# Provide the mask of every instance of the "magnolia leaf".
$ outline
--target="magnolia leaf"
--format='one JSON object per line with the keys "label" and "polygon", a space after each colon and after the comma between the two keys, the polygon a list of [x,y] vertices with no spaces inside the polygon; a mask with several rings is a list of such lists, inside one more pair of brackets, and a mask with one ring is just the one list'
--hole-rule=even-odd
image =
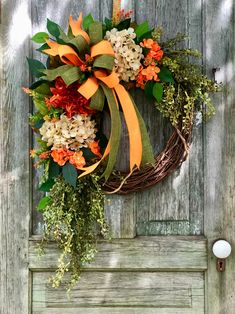
{"label": "magnolia leaf", "polygon": [[43,53],[43,50],[48,49],[50,48],[48,44],[46,43],[44,44],[40,47],[37,49],[35,50],[40,52]]}
{"label": "magnolia leaf", "polygon": [[60,36],[60,29],[59,25],[49,19],[47,19],[47,29],[51,35],[52,35],[57,38],[58,37]]}
{"label": "magnolia leaf", "polygon": [[51,160],[49,166],[49,178],[53,178],[57,177],[60,173],[60,171],[61,167],[58,164]]}
{"label": "magnolia leaf", "polygon": [[104,20],[106,28],[106,31],[111,30],[113,27],[113,23],[112,19],[109,19],[105,17],[105,20]]}
{"label": "magnolia leaf", "polygon": [[114,57],[109,55],[101,55],[97,57],[96,58],[93,64],[93,67],[97,67],[107,69],[111,71],[113,70],[114,64]]}
{"label": "magnolia leaf", "polygon": [[130,27],[131,19],[132,18],[127,18],[129,19],[126,19],[122,21],[117,25],[114,27],[116,28],[120,31],[126,29],[128,29]]}
{"label": "magnolia leaf", "polygon": [[74,187],[76,187],[77,178],[78,176],[76,168],[71,164],[70,163],[66,163],[63,167],[62,170],[63,176],[66,182],[73,186]]}
{"label": "magnolia leaf", "polygon": [[103,90],[99,87],[98,89],[92,97],[91,96],[90,108],[101,111],[103,110],[105,100],[105,96]]}
{"label": "magnolia leaf", "polygon": [[102,177],[105,177],[106,182],[107,181],[112,172],[115,165],[119,148],[121,133],[121,122],[119,110],[113,93],[112,90],[102,83],[100,83],[101,86],[107,99],[111,117],[111,125],[110,146],[110,151],[106,168],[103,174],[102,173]]}
{"label": "magnolia leaf", "polygon": [[144,40],[142,39],[147,39],[152,38],[152,35],[153,29],[143,34],[138,38],[138,42],[140,42]]}
{"label": "magnolia leaf", "polygon": [[47,83],[49,82],[46,80],[41,79],[37,81],[32,84],[29,88],[29,89],[34,90],[35,89],[42,84]]}
{"label": "magnolia leaf", "polygon": [[83,157],[87,160],[89,161],[95,158],[97,158],[97,157],[89,148],[83,147],[84,148],[81,148],[82,153],[83,151]]}
{"label": "magnolia leaf", "polygon": [[88,29],[90,25],[90,24],[94,22],[94,20],[91,14],[90,14],[86,16],[85,16],[83,20],[83,27],[85,31],[88,30]]}
{"label": "magnolia leaf", "polygon": [[172,74],[168,68],[164,67],[163,66],[158,74],[158,76],[162,82],[174,83],[174,79],[172,75]]}
{"label": "magnolia leaf", "polygon": [[147,98],[152,98],[153,94],[153,87],[155,83],[154,81],[148,81],[145,85],[144,89],[145,95],[146,93]]}
{"label": "magnolia leaf", "polygon": [[48,204],[50,203],[51,199],[49,196],[46,196],[42,198],[39,202],[37,207],[38,211],[43,212],[43,211]]}
{"label": "magnolia leaf", "polygon": [[103,39],[103,27],[101,22],[94,22],[89,25],[89,33],[91,44],[92,45],[93,45],[99,42]]}
{"label": "magnolia leaf", "polygon": [[49,40],[49,35],[47,33],[43,32],[39,32],[37,33],[30,39],[36,43],[45,43],[48,38]]}
{"label": "magnolia leaf", "polygon": [[40,185],[39,190],[45,192],[49,192],[52,187],[53,186],[55,182],[54,180],[50,178],[51,179],[49,179],[45,182]]}
{"label": "magnolia leaf", "polygon": [[43,124],[45,121],[43,119],[39,119],[41,120],[35,121],[37,122],[33,124],[33,127],[37,129],[41,128]]}
{"label": "magnolia leaf", "polygon": [[163,95],[163,87],[161,83],[155,83],[153,87],[153,95],[157,101],[159,103],[160,103]]}
{"label": "magnolia leaf", "polygon": [[147,33],[149,30],[149,25],[147,21],[143,22],[142,24],[138,25],[136,29],[135,30],[135,31],[137,38],[141,37],[142,35]]}
{"label": "magnolia leaf", "polygon": [[29,67],[29,68],[31,72],[35,77],[39,77],[43,76],[42,70],[46,69],[45,68],[45,66],[39,61],[35,59],[31,59],[27,58],[28,63]]}

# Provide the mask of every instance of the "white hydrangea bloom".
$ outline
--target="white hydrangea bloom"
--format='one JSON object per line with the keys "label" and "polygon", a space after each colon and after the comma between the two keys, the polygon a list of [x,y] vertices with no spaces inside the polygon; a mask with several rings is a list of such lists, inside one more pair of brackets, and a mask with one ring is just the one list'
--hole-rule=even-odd
{"label": "white hydrangea bloom", "polygon": [[141,65],[141,59],[143,58],[142,49],[139,45],[135,44],[134,39],[136,35],[133,28],[129,28],[121,31],[119,31],[115,28],[110,31],[107,31],[105,37],[111,44],[115,53],[115,64],[114,68],[116,73],[118,74],[120,79],[124,81],[129,82],[130,80],[134,80],[138,72]]}
{"label": "white hydrangea bloom", "polygon": [[46,141],[48,146],[52,146],[52,149],[57,149],[61,148],[65,149],[78,150],[82,147],[88,147],[89,143],[94,141],[96,135],[95,122],[94,120],[91,120],[90,116],[81,115],[77,114],[70,118],[63,114],[62,113],[59,120],[53,121],[45,121],[39,131],[42,136],[42,140]]}

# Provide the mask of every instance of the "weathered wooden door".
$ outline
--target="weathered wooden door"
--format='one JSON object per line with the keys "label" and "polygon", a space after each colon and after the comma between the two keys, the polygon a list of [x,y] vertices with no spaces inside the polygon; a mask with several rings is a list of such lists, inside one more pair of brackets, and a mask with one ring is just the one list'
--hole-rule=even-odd
{"label": "weathered wooden door", "polygon": [[[126,9],[133,8],[135,17],[139,23],[147,19],[152,25],[156,22],[165,28],[167,38],[179,32],[189,33],[188,46],[199,49],[203,54],[203,62],[208,75],[212,75],[212,69],[217,68],[216,79],[226,84],[226,89],[214,98],[217,109],[216,116],[205,126],[198,115],[195,125],[190,157],[172,176],[150,190],[124,197],[116,196],[110,197],[106,204],[106,214],[113,231],[114,241],[99,243],[99,252],[94,263],[85,269],[79,284],[68,300],[64,289],[54,290],[47,283],[47,276],[56,268],[58,252],[52,243],[41,260],[36,257],[34,248],[42,230],[42,220],[33,212],[38,196],[36,191],[37,177],[34,173],[28,153],[32,138],[28,125],[28,115],[31,105],[19,86],[27,86],[30,82],[25,56],[35,56],[30,38],[32,34],[45,28],[47,17],[65,26],[69,13],[75,16],[81,11],[90,12],[98,19],[111,16],[112,0],[6,0],[1,3],[1,111],[0,119],[1,175],[1,200],[0,233],[1,239],[0,314],[57,314],[111,313],[140,314],[235,314],[235,171],[235,127],[234,120],[235,108],[234,85],[234,0],[126,0],[121,2]],[[151,127],[151,136],[156,152],[161,150],[171,131],[169,127],[163,127],[163,119],[139,93],[136,98],[147,124]],[[212,254],[211,245],[218,238],[225,238],[233,245],[233,252],[226,264],[226,270],[223,274],[216,271],[216,260]]]}

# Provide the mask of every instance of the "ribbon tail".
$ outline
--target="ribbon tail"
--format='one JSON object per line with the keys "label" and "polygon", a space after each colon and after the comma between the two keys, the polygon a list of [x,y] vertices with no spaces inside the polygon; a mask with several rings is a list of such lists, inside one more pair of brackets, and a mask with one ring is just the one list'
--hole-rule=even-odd
{"label": "ribbon tail", "polygon": [[134,101],[132,97],[130,96],[131,99],[135,108],[136,112],[139,122],[141,132],[143,149],[142,156],[142,160],[141,165],[143,166],[147,164],[154,164],[155,160],[152,146],[150,140],[145,123]]}
{"label": "ribbon tail", "polygon": [[139,169],[140,168],[142,157],[142,153],[143,149],[142,144],[142,140],[139,122],[133,102],[125,88],[120,84],[115,87],[115,89],[116,93],[120,102],[121,107],[122,107],[127,127],[129,135],[130,147],[130,171],[132,171],[136,165]]}
{"label": "ribbon tail", "polygon": [[80,175],[77,177],[80,178],[93,172],[99,165],[108,155],[110,151],[110,139],[109,141],[106,148],[104,153],[102,157],[99,161],[92,165],[88,167],[84,167],[80,169],[79,170],[85,171]]}

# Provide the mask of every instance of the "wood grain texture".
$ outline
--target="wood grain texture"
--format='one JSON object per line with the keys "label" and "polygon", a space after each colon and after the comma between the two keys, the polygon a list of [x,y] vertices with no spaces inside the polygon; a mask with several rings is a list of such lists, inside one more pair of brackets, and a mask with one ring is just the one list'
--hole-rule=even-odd
{"label": "wood grain texture", "polygon": [[[168,178],[154,187],[137,195],[137,210],[137,234],[139,235],[196,234],[201,234],[203,230],[203,198],[202,200],[203,191],[202,176],[197,176],[203,167],[202,134],[202,127],[201,122],[197,120],[197,125],[194,126],[193,139],[189,158],[181,167],[181,168]],[[165,31],[165,38],[173,37],[177,32],[188,33],[190,37],[186,44],[190,47],[202,50],[202,44],[201,29],[202,25],[201,16],[201,1],[152,1],[152,3],[144,1],[137,2],[136,6],[138,9],[137,20],[149,15],[151,23],[155,23],[149,12],[150,8],[156,11],[156,16],[157,24],[163,26]],[[142,113],[151,131],[151,138],[153,143],[158,143],[158,147],[154,144],[155,151],[160,151],[163,147],[172,131],[170,127],[162,117],[154,111],[156,111],[151,104],[142,101]],[[158,125],[154,129],[152,125]]]}
{"label": "wood grain texture", "polygon": [[[215,116],[205,127],[205,140],[204,144],[205,154],[204,164],[205,178],[205,234],[208,238],[208,259],[207,286],[207,313],[219,314],[234,313],[235,307],[235,300],[234,296],[235,286],[235,249],[235,216],[234,212],[235,206],[235,174],[234,170],[235,160],[235,126],[234,122],[235,106],[235,48],[234,44],[235,32],[234,1],[227,1],[209,0],[204,3],[204,39],[205,61],[207,70],[207,74],[212,76],[212,68],[221,68],[216,73],[215,79],[219,82],[223,82],[226,86],[223,92],[213,97],[216,103],[217,111]],[[218,238],[224,238],[229,241],[233,248],[231,256],[226,260],[226,271],[223,273],[218,273],[215,268],[216,260],[212,253],[212,243]]]}
{"label": "wood grain texture", "polygon": [[[29,286],[28,271],[28,248],[29,226],[29,206],[30,202],[29,195],[29,131],[28,124],[29,102],[28,97],[21,91],[21,86],[27,86],[29,82],[29,77],[26,65],[26,60],[25,56],[29,54],[29,37],[31,29],[30,15],[30,3],[25,0],[9,0],[2,3],[1,46],[1,68],[0,72],[1,80],[0,119],[0,193],[1,197],[0,202],[0,237],[1,241],[0,248],[0,313],[5,314],[27,314],[29,302],[28,293]],[[22,25],[22,19],[23,17],[24,25]]]}
{"label": "wood grain texture", "polygon": [[[105,208],[105,213],[107,220],[110,226],[111,233],[114,238],[134,238],[136,235],[136,212],[135,201],[136,197],[134,193],[126,196],[110,195],[106,197]],[[128,135],[126,127],[123,125],[120,149],[117,160],[117,169],[122,170],[129,170],[129,159],[127,156],[129,150]],[[111,17],[112,13],[112,1],[106,0],[101,2],[101,10],[102,18],[107,17]],[[134,8],[134,0],[127,0],[122,2],[122,6],[125,10],[129,10]]]}
{"label": "wood grain texture", "polygon": [[[194,271],[207,269],[207,261],[206,240],[202,237],[177,237],[139,237],[135,239],[120,239],[109,242],[105,241],[101,241],[98,246],[98,252],[93,263],[92,263],[83,267],[86,269],[115,269],[119,270],[124,269],[138,269],[143,271],[146,269],[154,271],[159,270],[192,270]],[[39,258],[38,259],[35,250],[36,244],[35,240],[30,241],[29,256],[29,267],[31,271],[56,268],[58,259],[58,249],[54,243],[50,243],[46,250],[46,254]]]}
{"label": "wood grain texture", "polygon": [[56,290],[45,284],[48,274],[38,272],[33,274],[33,313],[46,313],[47,309],[57,309],[58,313],[64,310],[66,311],[71,308],[78,311],[82,309],[87,312],[87,308],[92,307],[98,310],[107,308],[107,307],[119,309],[119,313],[130,308],[143,309],[155,309],[156,313],[163,308],[182,310],[187,309],[187,314],[194,313],[200,314],[204,313],[204,286],[203,273],[189,273],[185,272],[179,273],[152,273],[144,272],[140,273],[134,272],[83,272],[79,285],[71,292],[70,299],[67,298],[64,287]]}

